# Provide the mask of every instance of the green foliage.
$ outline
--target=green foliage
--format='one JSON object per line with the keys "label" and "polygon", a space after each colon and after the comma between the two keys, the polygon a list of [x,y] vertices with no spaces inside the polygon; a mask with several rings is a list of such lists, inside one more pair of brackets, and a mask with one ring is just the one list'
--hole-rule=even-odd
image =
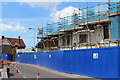
{"label": "green foliage", "polygon": [[32,51],[35,51],[35,49],[36,48],[32,47]]}
{"label": "green foliage", "polygon": [[43,45],[44,41],[42,39],[41,41],[37,43],[36,48],[38,48],[43,49]]}
{"label": "green foliage", "polygon": [[16,53],[16,49],[12,49],[11,54],[15,55]]}

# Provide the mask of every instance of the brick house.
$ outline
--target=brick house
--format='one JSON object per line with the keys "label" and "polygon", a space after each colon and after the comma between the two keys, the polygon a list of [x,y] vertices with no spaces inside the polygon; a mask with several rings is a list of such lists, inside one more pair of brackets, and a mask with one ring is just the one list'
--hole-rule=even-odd
{"label": "brick house", "polygon": [[0,53],[12,53],[13,48],[14,50],[19,49],[24,49],[26,46],[22,38],[21,40],[20,37],[16,38],[9,38],[2,36],[2,39],[0,39]]}

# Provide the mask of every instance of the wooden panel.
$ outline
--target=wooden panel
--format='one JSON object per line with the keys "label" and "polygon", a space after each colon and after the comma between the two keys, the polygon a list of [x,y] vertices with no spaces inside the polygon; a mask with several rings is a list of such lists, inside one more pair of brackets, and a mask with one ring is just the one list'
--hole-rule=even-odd
{"label": "wooden panel", "polygon": [[117,13],[112,13],[108,14],[109,17],[113,16],[120,15],[120,12],[115,12]]}
{"label": "wooden panel", "polygon": [[83,29],[83,27],[73,27],[75,28],[63,29],[59,30],[62,32],[63,31],[71,31],[72,30]]}
{"label": "wooden panel", "polygon": [[57,35],[64,34],[63,32],[59,33],[53,34],[48,34],[47,36]]}
{"label": "wooden panel", "polygon": [[84,25],[89,24],[93,24],[105,22],[109,22],[111,20],[109,19],[102,19],[104,20],[100,20],[88,22],[77,24],[80,25]]}

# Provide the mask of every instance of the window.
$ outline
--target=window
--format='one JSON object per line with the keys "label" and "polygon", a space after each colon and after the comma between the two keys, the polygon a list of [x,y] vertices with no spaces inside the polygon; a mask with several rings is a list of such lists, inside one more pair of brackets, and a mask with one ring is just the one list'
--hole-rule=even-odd
{"label": "window", "polygon": [[88,28],[91,30],[95,30],[94,26],[92,26]]}
{"label": "window", "polygon": [[104,28],[104,39],[109,39],[109,29],[108,25],[106,26],[104,26],[103,30]]}
{"label": "window", "polygon": [[62,46],[65,46],[65,36],[63,36],[62,39]]}
{"label": "window", "polygon": [[87,34],[83,34],[79,35],[79,43],[87,43],[88,39],[87,41],[88,37]]}
{"label": "window", "polygon": [[67,36],[67,45],[71,44],[70,43],[70,36]]}

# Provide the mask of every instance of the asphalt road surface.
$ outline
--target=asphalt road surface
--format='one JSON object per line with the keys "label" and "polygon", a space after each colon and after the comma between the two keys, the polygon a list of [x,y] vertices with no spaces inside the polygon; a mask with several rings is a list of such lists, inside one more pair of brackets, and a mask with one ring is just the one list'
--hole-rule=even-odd
{"label": "asphalt road surface", "polygon": [[[89,77],[85,76],[72,74],[64,73],[52,70],[42,67],[36,65],[26,64],[19,63],[17,64],[12,65],[14,64],[12,64],[9,66],[10,70],[9,74],[9,78],[7,79],[2,79],[5,80],[76,80],[77,77],[77,80],[100,80],[98,79],[93,79]],[[8,67],[7,65],[6,67]]]}
{"label": "asphalt road surface", "polygon": [[[36,67],[24,64],[17,64],[17,66],[13,65],[10,66],[10,78],[68,78],[64,76],[63,76],[53,73],[50,72]],[[19,70],[18,71],[18,72],[15,71]]]}

